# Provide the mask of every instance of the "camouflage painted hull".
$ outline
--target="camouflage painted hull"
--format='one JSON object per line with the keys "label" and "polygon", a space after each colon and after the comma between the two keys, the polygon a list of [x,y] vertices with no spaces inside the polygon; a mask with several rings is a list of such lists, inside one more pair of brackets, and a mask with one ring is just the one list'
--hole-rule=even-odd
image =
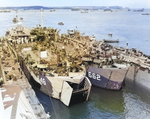
{"label": "camouflage painted hull", "polygon": [[83,102],[87,101],[90,93],[91,88],[91,84],[89,79],[86,77],[82,77],[81,81],[78,83],[74,83],[73,81],[77,80],[75,79],[71,80],[71,78],[69,79],[70,81],[67,80],[67,76],[66,78],[54,77],[48,77],[41,75],[39,76],[39,80],[40,80],[42,84],[40,90],[42,92],[54,98],[59,99],[67,106],[73,105],[74,104]]}
{"label": "camouflage painted hull", "polygon": [[123,84],[124,84],[124,80],[127,72],[127,69],[105,69],[99,68],[89,67],[86,73],[86,75],[90,80],[92,84],[92,85],[102,88],[113,90],[120,90]]}

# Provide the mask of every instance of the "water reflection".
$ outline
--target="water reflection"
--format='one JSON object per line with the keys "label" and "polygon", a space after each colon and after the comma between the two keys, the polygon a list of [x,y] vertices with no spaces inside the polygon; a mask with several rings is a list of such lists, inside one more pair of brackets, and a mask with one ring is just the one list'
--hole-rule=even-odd
{"label": "water reflection", "polygon": [[90,94],[90,99],[89,103],[88,103],[91,114],[91,116],[96,114],[98,118],[112,118],[110,119],[115,118],[113,119],[117,118],[121,118],[121,114],[122,116],[124,112],[124,100],[122,95],[122,91],[112,91],[99,88],[95,87],[92,87],[91,96]]}
{"label": "water reflection", "polygon": [[125,107],[124,114],[124,118],[127,119],[133,119],[137,118],[142,119],[149,119],[150,117],[150,96],[149,98],[150,93],[149,91],[140,85],[139,86],[136,82],[132,82],[132,83],[128,81],[126,81],[126,85],[127,84],[124,90],[123,94]]}

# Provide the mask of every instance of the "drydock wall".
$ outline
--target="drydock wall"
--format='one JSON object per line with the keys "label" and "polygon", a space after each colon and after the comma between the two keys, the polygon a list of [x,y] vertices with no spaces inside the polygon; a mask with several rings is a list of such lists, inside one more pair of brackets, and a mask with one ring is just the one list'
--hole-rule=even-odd
{"label": "drydock wall", "polygon": [[129,68],[128,72],[126,76],[126,80],[137,83],[139,85],[145,88],[148,88],[150,91],[150,73],[148,69],[143,69],[145,70],[141,69],[141,67],[140,66],[136,64],[132,64]]}
{"label": "drydock wall", "polygon": [[4,113],[2,115],[1,113],[1,118],[4,119],[25,119],[23,118],[32,119],[37,119],[30,104],[29,103],[29,102],[26,97],[25,94],[19,85],[16,85],[12,84],[10,85],[3,85],[3,87],[1,89],[2,97],[2,101],[1,99],[2,103],[1,108],[3,108],[2,112]]}
{"label": "drydock wall", "polygon": [[20,66],[25,76],[23,78],[21,82],[21,80],[17,80],[18,83],[22,88],[25,93],[28,100],[32,107],[37,119],[47,119],[47,116],[45,112],[43,107],[38,100],[34,91],[31,87],[31,84],[30,86],[29,82],[33,85],[37,87],[39,90],[41,86],[41,85],[36,78],[37,77],[33,75],[34,73],[29,71],[29,68],[28,68],[23,60],[24,59],[20,56],[18,56],[19,58]]}
{"label": "drydock wall", "polygon": [[127,71],[126,79],[132,81],[134,81],[134,75],[135,65],[131,65],[129,68],[128,73]]}
{"label": "drydock wall", "polygon": [[29,83],[29,82],[35,85],[36,85],[36,87],[40,89],[40,85],[41,86],[39,82],[38,83],[38,79],[37,82],[35,78],[34,80],[34,76],[31,75],[34,73],[30,72],[30,71],[26,65],[22,57],[16,53],[16,51],[9,45],[8,45],[9,47],[12,51],[16,57],[17,60],[19,61],[21,69],[22,69],[21,73],[22,77],[21,79],[17,79],[16,83],[21,86],[22,89],[25,94],[25,95],[29,102],[32,108],[37,119],[47,119],[47,116],[45,112],[43,107],[37,98],[34,91]]}
{"label": "drydock wall", "polygon": [[137,83],[149,89],[150,89],[150,74],[148,70],[142,71],[143,70],[138,70],[138,72],[135,78],[136,83]]}

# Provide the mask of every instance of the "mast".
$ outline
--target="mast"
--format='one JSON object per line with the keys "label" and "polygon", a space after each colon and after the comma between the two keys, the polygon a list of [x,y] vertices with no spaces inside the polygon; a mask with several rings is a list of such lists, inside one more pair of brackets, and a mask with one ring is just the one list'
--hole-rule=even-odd
{"label": "mast", "polygon": [[43,9],[41,7],[41,26],[43,29]]}

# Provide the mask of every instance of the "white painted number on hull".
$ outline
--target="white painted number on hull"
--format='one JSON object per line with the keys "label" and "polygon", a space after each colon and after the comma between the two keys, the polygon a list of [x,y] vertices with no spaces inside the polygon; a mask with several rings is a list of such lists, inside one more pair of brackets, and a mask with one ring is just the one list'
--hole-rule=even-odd
{"label": "white painted number on hull", "polygon": [[95,79],[100,81],[101,79],[100,80],[100,75],[99,74],[91,73],[93,72],[88,72],[88,77]]}
{"label": "white painted number on hull", "polygon": [[41,83],[44,85],[46,85],[46,83],[45,79],[41,78],[40,79]]}

